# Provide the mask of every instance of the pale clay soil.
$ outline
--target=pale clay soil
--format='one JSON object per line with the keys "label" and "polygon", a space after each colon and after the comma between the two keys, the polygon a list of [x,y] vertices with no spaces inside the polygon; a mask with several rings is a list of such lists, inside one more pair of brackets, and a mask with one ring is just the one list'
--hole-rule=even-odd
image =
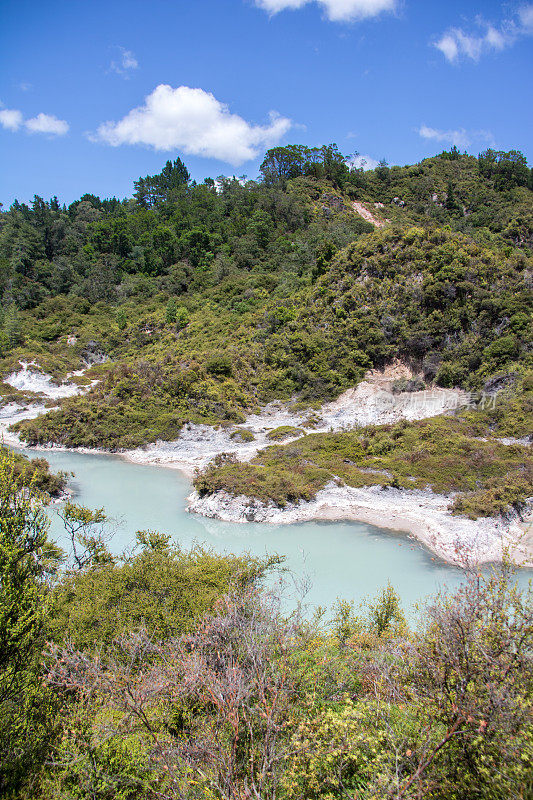
{"label": "pale clay soil", "polygon": [[[533,566],[533,517],[530,512],[525,519],[482,518],[475,521],[449,513],[448,507],[453,497],[416,490],[399,490],[378,486],[355,488],[337,485],[332,482],[318,493],[313,501],[287,505],[283,508],[242,496],[236,498],[223,491],[200,499],[195,491],[188,497],[189,511],[231,522],[260,522],[283,524],[313,520],[354,520],[397,531],[408,532],[439,557],[450,563],[460,565],[499,561],[507,551],[518,564]],[[192,477],[196,469],[203,469],[218,453],[232,453],[241,460],[251,460],[258,451],[273,442],[267,438],[268,432],[282,425],[290,425],[311,432],[347,430],[364,425],[393,423],[401,419],[416,420],[452,411],[468,403],[468,395],[460,390],[433,389],[408,393],[391,394],[393,380],[413,377],[404,364],[395,363],[382,372],[370,371],[362,382],[316,412],[295,413],[289,406],[279,403],[264,407],[259,414],[250,415],[242,426],[218,427],[189,424],[184,427],[179,438],[172,442],[160,441],[145,448],[120,452],[124,458],[139,464],[155,464],[178,469]],[[20,371],[5,377],[5,382],[19,389],[39,395],[43,400],[69,396],[85,391],[67,381],[58,386],[34,364],[24,363]],[[42,403],[32,402],[27,405],[11,403],[0,408],[0,432],[6,444],[23,447],[24,443],[9,428],[15,421],[36,417],[48,410]],[[252,442],[238,442],[230,436],[243,427],[255,436]],[[81,448],[78,452],[103,452]],[[305,427],[311,420],[314,427]]]}
{"label": "pale clay soil", "polygon": [[375,227],[380,228],[384,227],[387,221],[379,218],[375,217],[372,212],[361,203],[353,200],[352,204],[353,210],[366,221],[374,225]]}

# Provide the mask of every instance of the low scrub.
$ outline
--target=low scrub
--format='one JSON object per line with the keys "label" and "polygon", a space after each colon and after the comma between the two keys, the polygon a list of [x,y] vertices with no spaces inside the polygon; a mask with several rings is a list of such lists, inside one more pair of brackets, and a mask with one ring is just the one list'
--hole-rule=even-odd
{"label": "low scrub", "polygon": [[[312,498],[331,480],[339,481],[349,486],[358,487],[380,484],[407,489],[426,489],[445,494],[454,493],[453,512],[474,518],[504,514],[511,510],[521,510],[526,498],[533,495],[533,463],[530,449],[527,445],[501,443],[489,430],[490,417],[484,413],[469,412],[456,416],[442,416],[411,423],[403,421],[394,425],[369,427],[347,432],[308,434],[287,445],[277,445],[262,449],[252,461],[245,464],[233,459],[215,462],[196,478],[195,485],[202,495],[221,490],[283,505],[289,501]],[[511,414],[515,413],[514,405],[510,404]]]}

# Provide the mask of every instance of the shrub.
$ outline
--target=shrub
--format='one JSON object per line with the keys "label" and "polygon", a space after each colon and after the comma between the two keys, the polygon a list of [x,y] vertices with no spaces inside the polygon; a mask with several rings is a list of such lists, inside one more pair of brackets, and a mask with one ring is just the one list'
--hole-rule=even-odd
{"label": "shrub", "polygon": [[304,431],[300,429],[293,426],[286,425],[278,427],[272,430],[267,433],[267,439],[274,441],[283,441],[284,439],[297,437],[303,435]]}
{"label": "shrub", "polygon": [[239,428],[231,433],[230,436],[231,439],[245,443],[246,442],[250,442],[255,440],[254,434],[249,430],[245,428]]}
{"label": "shrub", "polygon": [[207,360],[205,365],[206,371],[212,375],[230,377],[233,371],[232,363],[228,355],[220,354],[215,354]]}

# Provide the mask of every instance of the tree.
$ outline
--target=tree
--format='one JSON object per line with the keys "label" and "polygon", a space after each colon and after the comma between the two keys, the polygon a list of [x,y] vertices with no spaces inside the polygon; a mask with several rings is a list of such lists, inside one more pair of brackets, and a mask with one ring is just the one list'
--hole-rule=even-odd
{"label": "tree", "polygon": [[190,175],[185,165],[179,157],[173,162],[168,160],[160,174],[137,179],[134,183],[135,191],[134,196],[138,204],[142,207],[152,207],[164,201],[174,199],[179,193],[190,181]]}
{"label": "tree", "polygon": [[530,172],[528,166],[527,159],[520,151],[512,150],[507,152],[494,150],[490,148],[479,154],[478,161],[479,171],[482,176],[486,178],[494,181],[494,187],[498,190],[504,190],[513,188],[517,186],[527,186],[530,178]]}
{"label": "tree", "polygon": [[331,144],[316,148],[309,148],[303,145],[291,145],[270,149],[266,154],[260,169],[266,184],[272,185],[279,184],[283,187],[288,180],[304,175],[325,179],[341,187],[349,174],[349,170],[345,158],[340,152],[336,144]]}
{"label": "tree", "polygon": [[183,306],[178,306],[176,309],[176,318],[175,320],[179,329],[183,329],[188,325],[190,320],[190,316],[188,310]]}
{"label": "tree", "polygon": [[10,349],[19,345],[22,341],[22,336],[18,313],[15,304],[11,303],[5,312],[3,322],[3,332],[5,335],[6,343]]}
{"label": "tree", "polygon": [[258,209],[254,213],[250,222],[250,229],[253,233],[259,246],[263,249],[267,247],[269,241],[272,228],[272,220],[268,214],[265,211]]}
{"label": "tree", "polygon": [[304,167],[308,148],[302,145],[290,145],[285,147],[278,147],[268,150],[260,167],[260,170],[266,183],[271,184],[279,183],[283,185],[288,180],[299,176],[304,173]]}
{"label": "tree", "polygon": [[346,179],[349,174],[349,169],[346,163],[346,159],[340,152],[336,144],[330,144],[321,148],[322,163],[324,172],[324,177],[329,181],[342,188]]}
{"label": "tree", "polygon": [[386,160],[381,158],[378,165],[375,169],[375,173],[379,180],[387,184],[390,180],[390,169]]}
{"label": "tree", "polygon": [[444,160],[458,160],[460,157],[460,152],[455,144],[449,151],[443,151],[439,157]]}
{"label": "tree", "polygon": [[47,719],[49,699],[41,684],[39,659],[43,638],[43,627],[45,618],[47,557],[50,551],[47,539],[48,523],[39,496],[31,482],[28,486],[24,474],[18,468],[14,454],[2,449],[0,453],[0,794],[15,789],[24,778],[30,764],[46,747],[53,734],[53,722]]}
{"label": "tree", "polygon": [[166,309],[166,320],[169,325],[176,322],[177,309],[177,305],[174,297],[171,297],[168,301]]}
{"label": "tree", "polygon": [[32,654],[42,626],[43,589],[38,579],[41,572],[40,561],[47,538],[48,523],[38,499],[32,495],[32,489],[26,490],[22,477],[17,474],[14,456],[3,450],[0,458],[0,703],[16,700],[19,690],[19,676],[23,673]]}
{"label": "tree", "polygon": [[203,266],[212,256],[211,249],[211,241],[209,233],[205,228],[197,226],[183,233],[177,244],[181,256],[188,259],[193,267]]}
{"label": "tree", "polygon": [[400,598],[390,583],[390,581],[373,603],[369,604],[368,609],[368,617],[371,630],[373,630],[380,636],[389,631],[403,631],[407,628],[405,618],[401,609]]}
{"label": "tree", "polygon": [[[140,778],[129,773],[131,759],[126,748],[134,736],[148,744],[141,760],[151,773],[152,786],[162,800],[184,800],[193,796],[242,800],[249,797],[276,800],[288,749],[285,731],[299,678],[290,665],[300,645],[301,624],[296,614],[289,622],[283,618],[277,601],[249,588],[218,599],[214,613],[206,617],[194,631],[157,644],[144,630],[121,637],[103,656],[81,652],[70,645],[52,646],[49,679],[54,686],[77,694],[89,707],[89,716],[100,713],[94,705],[91,713],[91,698],[97,693],[111,714],[97,736],[77,729],[63,748],[64,757],[79,774],[79,781],[88,787],[87,796],[94,796],[94,776],[101,772],[107,742],[112,742],[116,752],[121,752],[120,742],[125,743],[124,758],[105,762],[109,788],[131,787],[132,793]],[[193,795],[189,794],[189,787],[196,787]]]}
{"label": "tree", "polygon": [[336,252],[336,247],[330,240],[323,240],[317,249],[316,254],[316,263],[311,272],[312,280],[314,281],[326,272],[327,268]]}
{"label": "tree", "polygon": [[90,565],[99,565],[112,563],[112,558],[106,546],[107,541],[113,534],[103,509],[92,510],[67,501],[59,514],[71,543],[71,556],[77,568],[82,569]]}
{"label": "tree", "polygon": [[[413,762],[418,765],[402,783],[396,797],[426,796],[425,791],[431,785],[440,786],[438,798],[478,798],[530,797],[533,786],[532,762],[533,746],[530,725],[532,688],[531,657],[533,630],[532,591],[521,593],[514,584],[509,566],[505,564],[485,577],[471,571],[465,584],[452,595],[442,590],[426,609],[424,632],[404,653],[400,671],[406,670],[409,677],[404,697],[418,708],[424,736],[419,739],[419,751],[413,754]],[[410,787],[417,788],[419,794],[409,792]]]}
{"label": "tree", "polygon": [[116,312],[115,317],[116,322],[118,327],[122,332],[127,326],[127,319],[126,314],[123,308],[119,308]]}
{"label": "tree", "polygon": [[452,211],[461,209],[460,205],[456,200],[452,182],[448,180],[447,186],[445,206],[447,210]]}

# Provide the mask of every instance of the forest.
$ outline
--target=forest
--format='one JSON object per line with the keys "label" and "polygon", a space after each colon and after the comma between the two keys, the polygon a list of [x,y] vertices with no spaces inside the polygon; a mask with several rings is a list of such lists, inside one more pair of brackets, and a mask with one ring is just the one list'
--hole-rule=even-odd
{"label": "forest", "polygon": [[[520,514],[533,494],[533,469],[530,452],[533,381],[532,348],[533,174],[522,152],[486,150],[477,157],[452,149],[413,165],[364,169],[332,145],[317,148],[291,145],[267,151],[258,180],[220,177],[196,184],[180,158],[135,181],[130,199],[101,198],[88,193],[68,206],[38,197],[29,205],[17,202],[0,213],[0,368],[4,379],[30,361],[58,381],[69,378],[87,389],[83,394],[46,401],[48,413],[17,423],[16,431],[27,443],[99,448],[114,452],[176,438],[186,423],[244,427],[247,415],[276,399],[311,414],[362,380],[367,370],[402,361],[419,377],[397,391],[436,387],[462,388],[473,398],[467,409],[430,419],[323,434],[284,426],[271,433],[269,446],[246,464],[222,454],[194,479],[200,496],[223,490],[278,504],[310,499],[332,479],[355,487],[376,484],[454,493],[453,513],[472,518]],[[303,586],[298,607],[289,611],[282,592],[288,577],[282,557],[220,555],[200,546],[181,550],[164,531],[132,531],[133,548],[116,555],[105,509],[88,510],[69,499],[58,508],[70,547],[63,551],[49,539],[48,503],[61,496],[68,476],[51,473],[44,458],[31,461],[0,448],[0,794],[11,800],[342,800],[495,800],[533,797],[532,654],[533,612],[530,592],[518,590],[511,562],[481,571],[467,567],[462,587],[426,600],[413,624],[391,585],[358,606],[339,598],[334,608],[307,609]],[[36,395],[1,383],[2,404],[29,404]],[[363,205],[373,223],[356,212]]]}
{"label": "forest", "polygon": [[[400,359],[420,375],[420,387],[460,387],[478,398],[498,394],[497,409],[490,415],[474,405],[458,446],[456,424],[448,416],[431,433],[435,453],[444,443],[490,465],[480,483],[471,480],[456,462],[438,480],[426,457],[402,479],[398,456],[392,468],[394,483],[416,479],[420,485],[452,486],[466,493],[461,503],[473,517],[520,506],[532,487],[529,451],[518,442],[514,468],[505,468],[497,447],[481,445],[480,436],[527,438],[531,407],[531,274],[533,239],[532,173],[522,153],[487,150],[477,158],[452,149],[413,166],[358,168],[333,145],[315,149],[294,145],[267,151],[258,181],[220,178],[195,185],[181,159],[168,161],[160,174],[137,179],[132,198],[122,201],[86,195],[68,207],[36,197],[31,207],[17,203],[0,215],[0,279],[2,290],[0,366],[5,377],[23,361],[34,362],[57,379],[89,365],[77,381],[91,390],[56,402],[48,414],[16,424],[17,431],[28,443],[100,448],[112,451],[141,447],[158,440],[174,440],[187,422],[227,426],[243,424],[247,414],[276,399],[313,410],[358,383],[367,371]],[[260,463],[260,487],[247,465],[215,465],[197,483],[203,493],[222,488],[275,500],[312,496],[328,477],[326,451],[308,467],[284,463],[286,451],[279,447]],[[364,465],[349,479],[375,483],[367,468],[390,470],[381,453],[381,463]],[[3,384],[4,401],[32,399]],[[345,442],[332,454],[336,463],[344,446],[355,459],[358,445]],[[355,212],[354,202],[373,212],[374,225]]]}

